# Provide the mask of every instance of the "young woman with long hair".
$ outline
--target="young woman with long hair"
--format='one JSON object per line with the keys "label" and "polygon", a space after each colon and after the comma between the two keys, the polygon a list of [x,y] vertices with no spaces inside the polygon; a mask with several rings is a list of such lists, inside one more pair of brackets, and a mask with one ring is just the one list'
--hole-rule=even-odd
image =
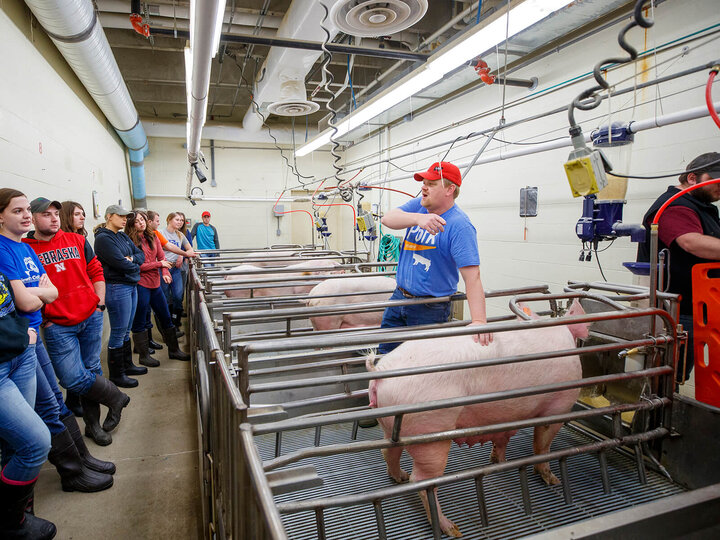
{"label": "young woman with long hair", "polygon": [[[166,246],[164,247],[167,260],[173,264],[173,268],[170,270],[173,280],[171,284],[163,284],[163,290],[170,305],[170,310],[174,325],[179,328],[181,325],[181,319],[183,311],[183,297],[184,291],[181,270],[184,258],[170,251]],[[167,227],[159,232],[167,239],[169,244],[194,254],[194,251],[187,240],[185,236],[181,231],[185,220],[181,213],[171,212],[166,219]]]}
{"label": "young woman with long hair", "polygon": [[88,233],[84,226],[86,217],[83,207],[78,203],[74,201],[63,201],[61,204],[62,208],[60,211],[60,227],[62,231],[80,234],[85,237],[87,237]]}
{"label": "young woman with long hair", "polygon": [[125,233],[130,237],[134,244],[144,252],[145,261],[140,268],[140,280],[138,284],[138,303],[132,327],[133,337],[136,349],[140,356],[140,363],[150,367],[156,367],[160,365],[159,361],[150,356],[149,345],[152,328],[150,321],[150,309],[155,312],[160,323],[162,336],[168,347],[169,358],[188,361],[190,356],[179,348],[176,332],[168,309],[168,305],[160,286],[161,281],[158,269],[162,271],[162,281],[168,285],[173,280],[169,270],[173,265],[165,259],[164,252],[156,235],[147,228],[147,214],[141,211],[136,211],[133,216],[128,218],[125,228]]}

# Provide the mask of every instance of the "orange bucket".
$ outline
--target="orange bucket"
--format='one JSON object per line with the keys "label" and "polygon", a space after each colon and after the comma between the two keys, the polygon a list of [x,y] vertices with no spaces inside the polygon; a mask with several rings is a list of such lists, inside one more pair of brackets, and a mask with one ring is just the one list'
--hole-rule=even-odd
{"label": "orange bucket", "polygon": [[697,400],[720,408],[720,263],[705,263],[695,265],[692,270],[693,299],[694,345],[695,395]]}

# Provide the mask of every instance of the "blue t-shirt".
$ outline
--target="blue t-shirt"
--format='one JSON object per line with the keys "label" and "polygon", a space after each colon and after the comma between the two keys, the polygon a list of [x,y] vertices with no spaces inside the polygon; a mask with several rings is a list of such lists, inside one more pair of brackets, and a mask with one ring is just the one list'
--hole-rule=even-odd
{"label": "blue t-shirt", "polygon": [[195,229],[196,240],[198,249],[204,250],[207,249],[218,249],[215,242],[216,234],[216,230],[214,226],[210,225],[206,225],[203,223],[198,223]]}
{"label": "blue t-shirt", "polygon": [[[41,276],[46,273],[36,254],[29,245],[21,242],[16,242],[0,234],[0,271],[10,280],[21,280],[26,288],[38,287]],[[20,315],[28,318],[30,326],[37,331],[42,321],[41,309],[28,313],[17,310]]]}
{"label": "blue t-shirt", "polygon": [[[479,265],[479,256],[475,229],[468,217],[457,205],[453,206],[440,216],[447,222],[443,231],[433,236],[418,226],[407,228],[401,251],[396,278],[398,286],[417,296],[446,296],[456,292],[459,278],[458,268]],[[405,212],[427,214],[428,212],[421,204],[421,198],[419,197],[399,207]]]}

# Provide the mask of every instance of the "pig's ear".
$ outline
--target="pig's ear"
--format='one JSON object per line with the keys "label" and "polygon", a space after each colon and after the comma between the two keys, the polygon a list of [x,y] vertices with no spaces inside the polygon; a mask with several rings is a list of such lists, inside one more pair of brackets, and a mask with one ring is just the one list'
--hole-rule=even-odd
{"label": "pig's ear", "polygon": [[[521,302],[518,305],[523,312],[527,315],[531,317],[531,319],[539,319],[540,317],[531,310],[525,303]],[[518,319],[522,320],[519,316]]]}
{"label": "pig's ear", "polygon": [[[589,334],[589,329],[590,323],[577,323],[568,325],[567,326],[574,338],[587,338]],[[575,299],[565,315],[568,316],[581,315],[585,315],[586,313],[577,299]]]}

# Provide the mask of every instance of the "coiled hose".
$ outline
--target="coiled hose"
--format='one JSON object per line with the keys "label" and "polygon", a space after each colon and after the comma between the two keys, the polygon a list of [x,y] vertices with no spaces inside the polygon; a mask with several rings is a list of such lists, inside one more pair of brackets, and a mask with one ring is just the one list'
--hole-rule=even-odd
{"label": "coiled hose", "polygon": [[[400,243],[400,239],[392,235],[386,234],[382,234],[379,244],[377,261],[379,262],[388,261],[395,262],[399,260]],[[386,267],[379,267],[379,271],[383,272],[386,271]]]}

